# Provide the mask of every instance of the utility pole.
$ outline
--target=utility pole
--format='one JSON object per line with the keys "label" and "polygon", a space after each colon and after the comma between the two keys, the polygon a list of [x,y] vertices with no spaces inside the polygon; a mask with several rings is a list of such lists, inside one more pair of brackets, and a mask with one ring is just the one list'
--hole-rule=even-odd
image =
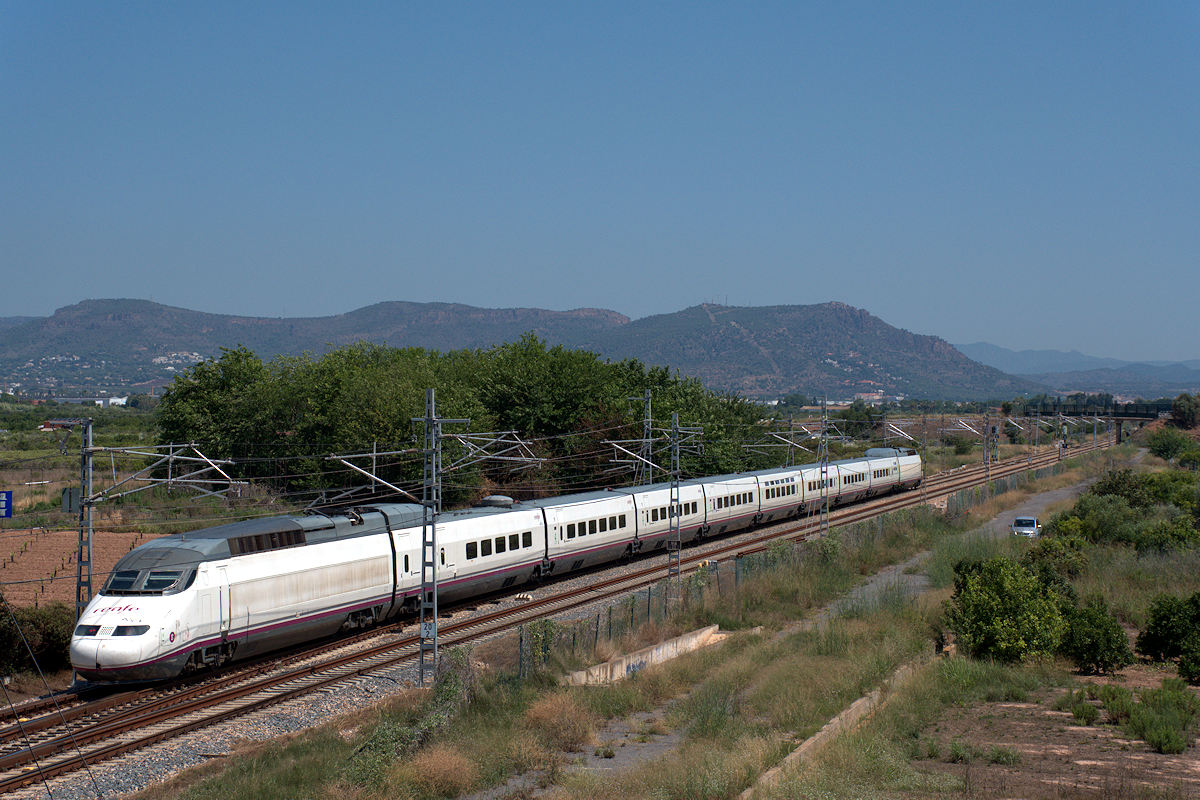
{"label": "utility pole", "polygon": [[467,424],[469,419],[442,419],[436,416],[435,389],[429,388],[426,393],[426,413],[424,418],[414,418],[413,422],[422,422],[424,426],[424,459],[422,501],[422,587],[419,608],[419,656],[419,682],[424,686],[426,671],[436,671],[438,656],[437,620],[438,610],[437,571],[440,558],[437,541],[436,522],[441,510],[442,497],[441,488],[442,427],[444,423]]}
{"label": "utility pole", "polygon": [[927,503],[926,474],[928,455],[928,435],[927,408],[926,404],[922,401],[922,456],[921,460],[922,468],[922,478],[921,483],[922,501]]}
{"label": "utility pole", "polygon": [[[43,431],[64,430],[68,432],[79,426],[81,433],[80,462],[80,487],[77,495],[70,489],[64,491],[63,504],[64,510],[77,512],[76,593],[76,620],[81,616],[92,595],[93,525],[93,509],[95,500],[92,496],[93,466],[93,420],[89,418],[66,418],[48,420],[38,428]],[[65,438],[62,443],[65,452]]]}
{"label": "utility pole", "polygon": [[991,460],[990,456],[991,438],[990,409],[985,412],[985,416],[983,430],[983,455],[985,463],[987,485],[986,492],[989,497],[991,493]]}
{"label": "utility pole", "polygon": [[679,425],[678,412],[673,412],[670,439],[671,452],[669,517],[670,529],[667,540],[668,572],[668,586],[674,585],[678,591],[681,601],[683,597],[680,560],[682,544],[681,539],[681,513],[680,492],[681,470],[680,456],[683,448],[702,434],[702,427],[683,427]]}
{"label": "utility pole", "polygon": [[829,534],[829,477],[828,426],[827,397],[822,399],[822,418],[821,433],[819,442],[818,457],[820,468],[821,505],[819,534],[823,537]]}
{"label": "utility pole", "polygon": [[641,448],[641,460],[636,466],[641,472],[641,481],[635,479],[635,483],[646,485],[653,483],[653,466],[652,455],[653,433],[652,398],[651,390],[647,388],[644,394],[644,407],[643,434]]}

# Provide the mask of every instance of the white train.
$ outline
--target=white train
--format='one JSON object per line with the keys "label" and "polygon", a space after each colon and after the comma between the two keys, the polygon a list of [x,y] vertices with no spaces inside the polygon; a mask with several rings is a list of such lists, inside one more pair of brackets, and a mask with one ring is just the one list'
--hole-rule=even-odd
{"label": "white train", "polygon": [[[125,555],[81,616],[69,646],[72,665],[82,677],[96,681],[152,680],[175,676],[186,670],[223,663],[388,619],[416,606],[421,588],[421,507],[411,504],[378,504],[333,515],[293,515],[238,522],[152,540]],[[665,483],[518,502],[495,496],[479,507],[441,513],[437,522],[439,600],[450,601],[511,587],[543,576],[563,574],[665,546],[669,530],[670,485]],[[685,542],[798,515],[821,502],[820,467],[806,465],[685,481],[680,487],[681,535]],[[826,478],[831,502],[840,504],[919,485],[923,471],[917,452],[879,447],[862,458],[831,462]]]}

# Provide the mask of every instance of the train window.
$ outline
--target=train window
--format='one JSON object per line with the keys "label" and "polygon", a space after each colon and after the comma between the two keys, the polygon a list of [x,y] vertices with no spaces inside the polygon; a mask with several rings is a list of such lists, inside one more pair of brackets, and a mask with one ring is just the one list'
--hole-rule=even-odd
{"label": "train window", "polygon": [[514,550],[519,549],[520,545],[519,542],[519,538],[517,534],[510,534],[508,538],[509,538],[509,550]]}
{"label": "train window", "polygon": [[485,557],[492,555],[492,543],[490,539],[485,539],[480,542],[481,548],[481,555]]}
{"label": "train window", "polygon": [[609,519],[609,526],[610,530],[616,530],[618,526],[617,523],[617,517],[612,515]]}
{"label": "train window", "polygon": [[505,546],[506,540],[504,536],[500,536],[495,538],[495,551],[497,554],[505,552],[506,547]]}
{"label": "train window", "polygon": [[658,510],[659,509],[655,508],[650,510],[651,518],[651,522],[658,522]]}
{"label": "train window", "polygon": [[[466,559],[474,559],[478,557],[478,543],[474,542],[468,542],[466,545]],[[407,555],[406,557],[406,563],[407,561]]]}
{"label": "train window", "polygon": [[144,591],[161,592],[173,586],[180,578],[182,572],[176,571],[150,571],[144,583],[143,587]]}
{"label": "train window", "polygon": [[443,567],[445,564],[445,548],[440,548],[440,562]]}
{"label": "train window", "polygon": [[523,546],[527,548],[532,546],[532,531],[527,531],[522,534]]}
{"label": "train window", "polygon": [[139,574],[135,569],[131,571],[117,571],[112,574],[104,591],[108,593],[119,591],[128,591],[133,589],[133,586]]}
{"label": "train window", "polygon": [[627,526],[626,519],[626,515],[622,513],[619,517],[620,525],[621,528],[625,528]]}
{"label": "train window", "polygon": [[606,518],[600,518],[598,522],[599,524],[599,532],[602,533],[606,532],[608,528],[607,522],[608,522]]}
{"label": "train window", "polygon": [[[473,553],[474,543],[467,543],[467,557],[472,558],[476,557],[476,553]],[[409,555],[404,555],[404,571],[407,572],[410,570],[410,562]]]}
{"label": "train window", "polygon": [[566,535],[568,539],[573,539],[576,535],[576,527],[574,523],[571,523],[566,526]]}
{"label": "train window", "polygon": [[597,533],[597,520],[594,519],[589,521],[588,526],[588,533],[593,534]]}

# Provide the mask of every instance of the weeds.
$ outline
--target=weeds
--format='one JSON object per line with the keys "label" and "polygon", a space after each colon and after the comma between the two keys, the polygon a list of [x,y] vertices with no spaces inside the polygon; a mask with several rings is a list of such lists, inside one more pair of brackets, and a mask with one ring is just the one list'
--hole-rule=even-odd
{"label": "weeds", "polygon": [[527,726],[541,735],[548,745],[559,750],[571,752],[580,751],[593,737],[594,723],[591,717],[569,692],[558,692],[538,699],[526,710],[524,719]]}

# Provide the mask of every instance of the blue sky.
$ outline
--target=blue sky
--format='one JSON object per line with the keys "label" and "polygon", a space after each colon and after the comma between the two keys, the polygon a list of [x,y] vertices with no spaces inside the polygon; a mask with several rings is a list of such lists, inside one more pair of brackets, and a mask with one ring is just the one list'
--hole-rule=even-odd
{"label": "blue sky", "polygon": [[1124,358],[1200,358],[1200,6],[1193,2],[965,3],[27,3],[0,0],[0,315],[42,315],[89,297],[141,297],[204,311],[267,316],[315,316],[339,313],[382,300],[445,301],[484,306],[607,307],[636,318],[709,301],[737,305],[802,304],[838,300],[865,308],[892,324],[959,342],[1068,349]]}

